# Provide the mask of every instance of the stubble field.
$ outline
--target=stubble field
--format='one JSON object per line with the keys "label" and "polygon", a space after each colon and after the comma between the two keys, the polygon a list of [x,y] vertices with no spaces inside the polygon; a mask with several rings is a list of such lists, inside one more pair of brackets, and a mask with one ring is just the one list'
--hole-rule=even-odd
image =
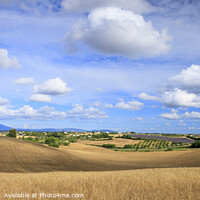
{"label": "stubble field", "polygon": [[[200,187],[200,150],[185,151],[165,152],[117,152],[101,148],[78,143],[72,144],[68,147],[61,147],[58,149],[34,143],[6,137],[0,137],[0,193],[1,199],[9,199],[4,197],[5,193],[37,193],[39,196],[39,193],[84,194],[84,198],[79,199],[103,199],[101,200],[134,199],[138,200],[175,199],[194,200],[199,199]],[[64,198],[55,198],[58,199],[66,199]]]}

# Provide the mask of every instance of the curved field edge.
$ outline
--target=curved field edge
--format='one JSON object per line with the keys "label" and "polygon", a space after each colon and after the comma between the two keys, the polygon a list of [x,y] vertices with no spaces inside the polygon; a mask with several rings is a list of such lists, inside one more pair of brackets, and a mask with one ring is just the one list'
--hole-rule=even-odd
{"label": "curved field edge", "polygon": [[[0,195],[3,199],[5,193],[26,193],[31,194],[35,193],[39,196],[40,193],[51,194],[84,194],[84,198],[79,198],[81,199],[94,200],[92,199],[101,200],[105,199],[114,200],[119,199],[151,200],[170,200],[174,199],[179,200],[195,200],[199,199],[200,189],[200,170],[199,166],[194,168],[181,168],[149,169],[116,171],[94,172],[59,172],[37,173],[0,173]],[[55,198],[59,200],[63,198]]]}
{"label": "curved field edge", "polygon": [[66,171],[101,171],[124,170],[154,168],[165,168],[188,167],[200,167],[200,150],[169,152],[117,152],[102,148],[75,143],[70,145],[69,147],[60,147],[59,149],[31,142],[5,137],[0,137],[0,172],[18,173],[25,172],[43,172]]}

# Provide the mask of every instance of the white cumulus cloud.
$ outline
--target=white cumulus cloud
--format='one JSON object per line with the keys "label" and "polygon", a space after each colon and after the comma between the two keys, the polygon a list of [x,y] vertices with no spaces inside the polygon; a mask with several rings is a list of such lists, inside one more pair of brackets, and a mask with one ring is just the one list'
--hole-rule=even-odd
{"label": "white cumulus cloud", "polygon": [[6,106],[0,106],[0,119],[4,120],[7,119],[13,119],[24,120],[22,119],[31,120],[58,120],[66,118],[66,113],[62,111],[56,111],[54,107],[50,107],[46,106],[42,107],[37,110],[28,105],[24,105],[24,106],[16,110],[10,108]]}
{"label": "white cumulus cloud", "polygon": [[188,112],[188,111],[183,114],[183,118],[197,119],[200,119],[200,113],[198,112],[194,112],[196,111]]}
{"label": "white cumulus cloud", "polygon": [[62,3],[62,5],[64,9],[67,13],[89,12],[94,9],[100,7],[120,7],[129,10],[131,10],[137,13],[147,13],[155,10],[156,8],[154,7],[146,1],[144,0],[136,0],[132,1],[128,0],[100,0],[102,1],[96,0],[64,0]]}
{"label": "white cumulus cloud", "polygon": [[0,95],[0,105],[5,105],[9,103],[9,100],[5,98],[2,98]]}
{"label": "white cumulus cloud", "polygon": [[128,101],[126,104],[124,101],[122,101],[116,104],[116,106],[115,106],[117,109],[128,110],[132,111],[139,110],[144,106],[144,104],[133,99],[132,101]]}
{"label": "white cumulus cloud", "polygon": [[161,99],[158,97],[149,95],[143,92],[144,93],[140,93],[137,97],[143,100],[149,100],[154,101],[158,101]]}
{"label": "white cumulus cloud", "polygon": [[104,113],[106,112],[102,111],[97,108],[93,107],[84,108],[84,106],[80,104],[75,104],[73,107],[73,109],[67,112],[67,117],[73,118],[86,119],[95,119],[108,118],[108,116]]}
{"label": "white cumulus cloud", "polygon": [[25,77],[27,78],[23,77],[18,79],[15,81],[16,86],[17,85],[26,85],[33,84],[34,83],[34,79],[31,77]]}
{"label": "white cumulus cloud", "polygon": [[192,65],[186,69],[182,70],[181,73],[174,76],[170,78],[170,82],[171,80],[173,84],[177,85],[181,88],[188,91],[189,92],[200,93],[200,66],[198,65]]}
{"label": "white cumulus cloud", "polygon": [[171,91],[166,91],[162,96],[162,102],[165,106],[172,107],[179,107],[183,106],[188,107],[193,107],[200,108],[200,97],[197,95],[193,93],[189,93],[186,91],[182,90],[178,88],[175,89]]}
{"label": "white cumulus cloud", "polygon": [[21,66],[18,61],[15,57],[9,57],[8,55],[8,51],[4,49],[0,49],[0,68],[20,68]]}
{"label": "white cumulus cloud", "polygon": [[[200,113],[195,111],[188,112],[188,111],[182,114],[172,113],[174,112],[168,113],[164,113],[159,116],[162,118],[174,120],[181,119],[195,119],[195,120],[200,119]],[[179,126],[180,124],[180,126],[184,126],[187,124],[183,123],[183,120],[180,120]]]}
{"label": "white cumulus cloud", "polygon": [[30,97],[30,101],[37,102],[51,102],[52,100],[50,96],[48,95],[38,94],[34,94]]}
{"label": "white cumulus cloud", "polygon": [[160,115],[161,117],[162,118],[172,120],[176,120],[180,118],[180,116],[176,113],[164,113]]}
{"label": "white cumulus cloud", "polygon": [[52,79],[48,79],[47,81],[40,85],[35,85],[33,89],[34,94],[35,93],[49,95],[61,95],[72,92],[72,90],[69,86],[68,88],[67,85],[61,78],[56,78]]}
{"label": "white cumulus cloud", "polygon": [[96,102],[91,105],[97,107],[102,108],[114,108],[114,106],[112,104],[100,102],[101,101],[98,101]]}
{"label": "white cumulus cloud", "polygon": [[77,49],[76,45],[78,41],[81,41],[90,47],[101,53],[108,55],[118,55],[133,58],[147,57],[158,56],[162,54],[165,54],[169,51],[170,47],[168,43],[171,39],[164,28],[161,33],[154,29],[150,21],[146,22],[142,16],[134,13],[131,11],[115,7],[108,7],[106,8],[98,8],[91,11],[86,21],[76,23],[72,28],[72,29],[66,36],[66,51],[73,53]]}

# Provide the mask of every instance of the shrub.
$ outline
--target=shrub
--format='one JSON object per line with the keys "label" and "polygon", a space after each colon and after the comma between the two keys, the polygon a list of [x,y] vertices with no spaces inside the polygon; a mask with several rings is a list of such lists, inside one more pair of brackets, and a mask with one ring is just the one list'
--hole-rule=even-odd
{"label": "shrub", "polygon": [[116,145],[114,144],[103,144],[102,147],[107,148],[116,148]]}
{"label": "shrub", "polygon": [[10,129],[8,135],[10,137],[12,137],[16,138],[17,133],[16,129]]}
{"label": "shrub", "polygon": [[172,151],[174,149],[172,148],[168,147],[170,148],[168,148],[164,151]]}
{"label": "shrub", "polygon": [[70,139],[69,141],[70,143],[74,143],[78,141],[75,139]]}
{"label": "shrub", "polygon": [[172,142],[172,146],[175,146],[173,145],[177,146],[178,143],[176,142]]}
{"label": "shrub", "polygon": [[59,148],[59,145],[56,143],[49,143],[48,146],[50,146],[54,147]]}
{"label": "shrub", "polygon": [[33,140],[33,137],[29,137],[26,139],[30,140]]}
{"label": "shrub", "polygon": [[180,144],[178,145],[183,146],[183,143],[181,142],[178,143]]}
{"label": "shrub", "polygon": [[132,145],[128,144],[123,147],[125,148],[135,148],[135,145]]}
{"label": "shrub", "polygon": [[[124,135],[121,137],[125,139],[133,139],[130,135]],[[135,139],[135,138],[134,139]]]}
{"label": "shrub", "polygon": [[70,142],[64,142],[63,145],[65,146],[69,146],[70,144]]}
{"label": "shrub", "polygon": [[55,143],[55,141],[54,137],[49,137],[45,139],[45,144]]}
{"label": "shrub", "polygon": [[191,148],[200,148],[200,141],[196,141],[196,142],[191,144]]}
{"label": "shrub", "polygon": [[50,146],[58,148],[59,146],[59,145],[54,138],[55,137],[49,137],[45,139],[45,144],[49,144],[47,145]]}

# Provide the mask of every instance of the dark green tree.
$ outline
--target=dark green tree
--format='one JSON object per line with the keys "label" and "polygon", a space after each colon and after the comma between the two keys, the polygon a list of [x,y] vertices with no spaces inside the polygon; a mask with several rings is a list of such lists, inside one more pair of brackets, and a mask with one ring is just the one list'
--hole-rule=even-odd
{"label": "dark green tree", "polygon": [[17,133],[16,129],[10,129],[9,132],[8,136],[11,137],[17,138],[16,137]]}
{"label": "dark green tree", "polygon": [[200,148],[200,141],[196,141],[195,143],[192,143],[191,147],[194,148]]}

